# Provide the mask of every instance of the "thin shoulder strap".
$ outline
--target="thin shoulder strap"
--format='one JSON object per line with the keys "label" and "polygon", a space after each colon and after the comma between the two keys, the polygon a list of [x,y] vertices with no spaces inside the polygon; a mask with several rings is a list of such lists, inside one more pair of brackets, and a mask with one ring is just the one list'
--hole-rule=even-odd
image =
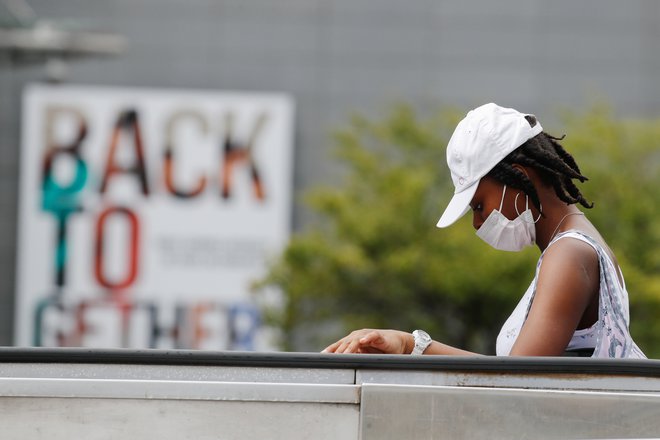
{"label": "thin shoulder strap", "polygon": [[593,247],[598,254],[602,251],[602,247],[593,238],[582,232],[574,229],[572,229],[560,233],[555,236],[551,241],[546,248],[553,244],[560,239],[565,237],[577,239],[586,243]]}

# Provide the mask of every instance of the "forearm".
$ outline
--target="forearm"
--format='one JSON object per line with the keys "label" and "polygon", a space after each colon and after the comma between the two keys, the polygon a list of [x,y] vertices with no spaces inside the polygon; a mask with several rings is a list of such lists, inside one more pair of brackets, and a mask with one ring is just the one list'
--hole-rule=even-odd
{"label": "forearm", "polygon": [[[438,355],[461,356],[480,356],[480,354],[464,350],[441,343],[434,340],[426,349],[424,352],[424,355]],[[415,343],[412,334],[407,334],[406,341],[406,352],[407,354],[411,353],[414,347]]]}
{"label": "forearm", "polygon": [[439,355],[462,356],[481,356],[481,354],[472,352],[454,347],[435,341],[433,341],[429,347],[425,350],[424,355]]}

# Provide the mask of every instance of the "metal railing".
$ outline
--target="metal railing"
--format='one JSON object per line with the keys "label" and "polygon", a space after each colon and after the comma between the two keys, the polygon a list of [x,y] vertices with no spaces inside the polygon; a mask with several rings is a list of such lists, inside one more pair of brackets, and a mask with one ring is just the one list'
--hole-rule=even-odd
{"label": "metal railing", "polygon": [[411,438],[660,438],[660,360],[610,360],[575,358],[526,358],[366,355],[334,355],[310,353],[264,353],[191,351],[0,348],[0,416],[7,438],[38,439],[47,434],[49,438],[153,438],[164,439],[245,438],[384,439]]}

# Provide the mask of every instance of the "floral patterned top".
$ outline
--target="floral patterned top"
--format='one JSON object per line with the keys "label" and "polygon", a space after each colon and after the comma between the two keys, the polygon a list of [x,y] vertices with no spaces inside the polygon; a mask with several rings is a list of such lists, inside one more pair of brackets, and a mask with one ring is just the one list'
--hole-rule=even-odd
{"label": "floral patterned top", "polygon": [[[647,358],[637,346],[629,333],[629,310],[628,295],[625,284],[621,285],[617,276],[617,269],[607,253],[600,244],[591,237],[579,231],[570,230],[559,234],[549,243],[548,247],[560,239],[568,237],[580,240],[592,246],[598,255],[600,272],[599,311],[598,320],[591,328],[576,331],[566,349],[594,348],[592,357],[599,358]],[[498,356],[508,356],[528,315],[535,294],[538,275],[544,253],[542,253],[537,263],[535,276],[521,300],[502,328],[497,339],[496,352]]]}

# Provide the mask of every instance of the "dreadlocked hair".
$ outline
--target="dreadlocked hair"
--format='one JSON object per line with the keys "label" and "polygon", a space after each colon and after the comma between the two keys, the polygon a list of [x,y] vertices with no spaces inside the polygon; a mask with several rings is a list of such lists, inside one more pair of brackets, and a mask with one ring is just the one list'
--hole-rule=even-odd
{"label": "dreadlocked hair", "polygon": [[[559,143],[565,136],[560,138],[554,137],[544,132],[542,132],[527,141],[508,155],[491,170],[488,175],[508,186],[521,190],[530,197],[534,205],[542,212],[538,194],[533,184],[523,172],[512,166],[516,164],[532,167],[538,171],[543,181],[552,186],[557,196],[568,205],[578,203],[587,208],[593,208],[593,203],[588,203],[572,180],[576,179],[582,182],[589,180],[581,172],[574,159]],[[530,115],[524,116],[532,127],[537,124],[536,118]]]}

